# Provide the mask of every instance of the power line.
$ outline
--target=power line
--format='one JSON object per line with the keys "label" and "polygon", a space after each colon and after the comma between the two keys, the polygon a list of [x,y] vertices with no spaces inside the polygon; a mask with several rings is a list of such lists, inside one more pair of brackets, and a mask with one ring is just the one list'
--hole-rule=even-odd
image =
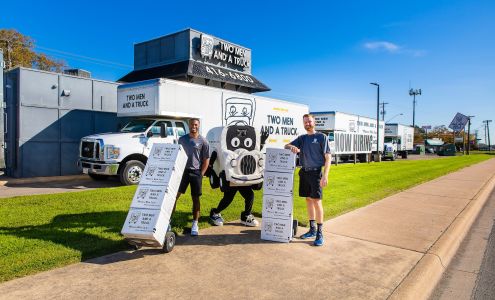
{"label": "power line", "polygon": [[124,64],[106,60],[96,58],[77,54],[73,53],[45,47],[41,46],[35,46],[35,49],[38,49],[50,52],[55,56],[58,56],[86,62],[117,68],[122,69],[133,69],[133,66],[131,65]]}

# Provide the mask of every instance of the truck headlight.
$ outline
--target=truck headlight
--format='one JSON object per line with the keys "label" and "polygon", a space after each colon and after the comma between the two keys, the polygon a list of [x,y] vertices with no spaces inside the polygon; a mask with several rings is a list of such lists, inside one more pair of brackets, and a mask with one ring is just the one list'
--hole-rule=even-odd
{"label": "truck headlight", "polygon": [[264,165],[264,161],[263,158],[259,158],[258,162],[258,166],[261,167],[265,166]]}
{"label": "truck headlight", "polygon": [[236,159],[232,159],[230,163],[231,167],[236,167],[237,165],[237,160]]}
{"label": "truck headlight", "polygon": [[105,145],[106,160],[107,159],[116,159],[119,157],[120,153],[120,148],[112,145]]}

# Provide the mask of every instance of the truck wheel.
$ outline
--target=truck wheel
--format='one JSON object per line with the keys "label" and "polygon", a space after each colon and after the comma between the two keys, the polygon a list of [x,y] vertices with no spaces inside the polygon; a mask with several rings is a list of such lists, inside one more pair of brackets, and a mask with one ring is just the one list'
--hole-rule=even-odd
{"label": "truck wheel", "polygon": [[100,181],[107,180],[109,177],[109,175],[96,174],[90,173],[88,174],[90,178],[96,181]]}
{"label": "truck wheel", "polygon": [[225,192],[225,191],[229,184],[227,180],[226,179],[225,172],[222,171],[220,174],[219,183],[219,187],[221,191],[221,192]]}
{"label": "truck wheel", "polygon": [[407,159],[408,155],[407,151],[405,151],[402,153],[402,157],[403,159]]}
{"label": "truck wheel", "polygon": [[213,172],[215,171],[211,171],[209,178],[209,182],[212,189],[215,189],[219,187],[220,185],[220,178]]}
{"label": "truck wheel", "polygon": [[120,181],[124,185],[134,185],[138,184],[143,173],[145,166],[141,161],[135,160],[131,160],[127,162],[126,162],[125,166],[121,169],[119,176]]}

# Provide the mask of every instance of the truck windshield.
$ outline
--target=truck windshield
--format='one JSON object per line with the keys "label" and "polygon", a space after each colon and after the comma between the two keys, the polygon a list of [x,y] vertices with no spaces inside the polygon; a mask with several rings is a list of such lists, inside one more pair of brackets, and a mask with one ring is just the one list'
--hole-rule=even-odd
{"label": "truck windshield", "polygon": [[385,143],[393,143],[394,142],[394,138],[392,137],[385,137],[384,140]]}
{"label": "truck windshield", "polygon": [[125,126],[121,129],[121,132],[127,132],[138,133],[143,132],[155,121],[153,120],[146,120],[143,119],[139,120],[134,120],[130,122]]}

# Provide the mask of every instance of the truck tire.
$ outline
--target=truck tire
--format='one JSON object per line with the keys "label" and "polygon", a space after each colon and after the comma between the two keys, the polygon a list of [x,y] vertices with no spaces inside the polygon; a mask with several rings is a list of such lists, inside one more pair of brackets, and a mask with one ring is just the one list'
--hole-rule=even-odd
{"label": "truck tire", "polygon": [[88,174],[90,178],[96,181],[103,181],[108,179],[109,177],[109,175],[96,174],[90,173]]}
{"label": "truck tire", "polygon": [[409,158],[408,157],[408,155],[407,151],[404,151],[402,154],[402,158],[405,159]]}
{"label": "truck tire", "polygon": [[127,161],[124,167],[120,169],[119,178],[120,180],[123,185],[134,185],[138,184],[143,173],[145,166],[141,161],[137,160],[130,160],[128,161]]}

